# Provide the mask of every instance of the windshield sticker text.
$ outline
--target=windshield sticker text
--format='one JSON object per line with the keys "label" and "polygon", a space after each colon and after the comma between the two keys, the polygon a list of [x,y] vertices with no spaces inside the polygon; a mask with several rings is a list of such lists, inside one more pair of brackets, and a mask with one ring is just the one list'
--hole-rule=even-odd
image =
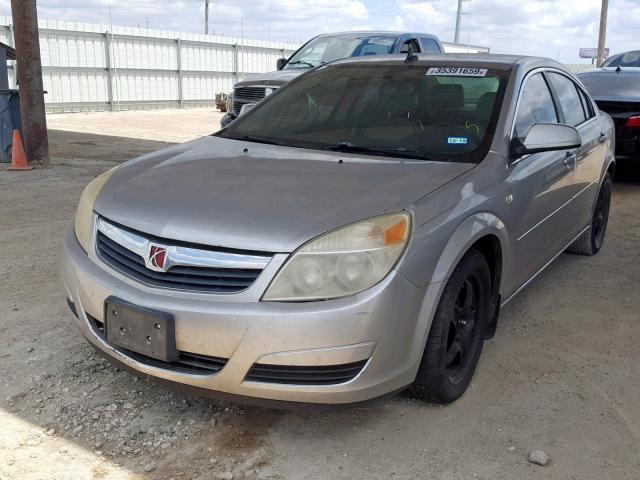
{"label": "windshield sticker text", "polygon": [[469,67],[430,67],[426,73],[427,76],[453,76],[476,77],[485,77],[487,73],[488,69],[483,68]]}
{"label": "windshield sticker text", "polygon": [[450,145],[466,145],[468,142],[468,138],[466,137],[448,137],[446,142]]}

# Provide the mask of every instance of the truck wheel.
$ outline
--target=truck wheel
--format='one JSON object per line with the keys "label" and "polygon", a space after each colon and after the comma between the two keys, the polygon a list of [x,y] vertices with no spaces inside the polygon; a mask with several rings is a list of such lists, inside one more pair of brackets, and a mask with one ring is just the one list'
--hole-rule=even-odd
{"label": "truck wheel", "polygon": [[599,192],[594,211],[591,224],[588,229],[569,246],[567,251],[571,253],[585,255],[595,255],[601,248],[605,237],[609,216],[611,199],[612,181],[610,175],[606,173]]}
{"label": "truck wheel", "polygon": [[465,392],[475,371],[482,349],[490,310],[491,290],[490,270],[484,255],[473,249],[467,252],[453,272],[444,289],[434,317],[422,360],[415,380],[409,391],[418,398],[438,403],[449,403],[455,401]]}

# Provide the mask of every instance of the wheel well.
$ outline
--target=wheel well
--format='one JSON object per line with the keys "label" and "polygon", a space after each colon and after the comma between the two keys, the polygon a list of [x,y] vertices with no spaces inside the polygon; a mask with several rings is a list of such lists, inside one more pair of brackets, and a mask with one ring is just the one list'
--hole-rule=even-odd
{"label": "wheel well", "polygon": [[608,172],[612,180],[615,178],[615,174],[616,168],[615,162],[612,161],[609,165],[607,169],[607,174]]}
{"label": "wheel well", "polygon": [[495,293],[499,292],[502,270],[502,248],[499,239],[494,235],[486,235],[475,242],[471,247],[483,254],[489,266],[491,274],[493,292]]}

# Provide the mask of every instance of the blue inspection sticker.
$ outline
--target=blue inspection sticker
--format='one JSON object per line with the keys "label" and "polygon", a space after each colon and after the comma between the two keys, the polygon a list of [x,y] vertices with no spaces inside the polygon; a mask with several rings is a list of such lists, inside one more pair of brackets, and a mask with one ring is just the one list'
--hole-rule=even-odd
{"label": "blue inspection sticker", "polygon": [[468,144],[468,138],[466,137],[447,137],[447,144],[452,145],[464,145]]}

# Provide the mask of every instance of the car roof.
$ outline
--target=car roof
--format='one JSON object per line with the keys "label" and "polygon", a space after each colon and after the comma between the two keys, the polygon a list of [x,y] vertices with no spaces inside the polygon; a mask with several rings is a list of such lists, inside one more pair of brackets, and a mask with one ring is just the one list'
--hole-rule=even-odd
{"label": "car roof", "polygon": [[370,36],[397,36],[395,37],[406,35],[418,37],[423,37],[430,38],[438,40],[438,37],[432,34],[415,32],[397,31],[371,30],[365,30],[361,31],[347,31],[323,34],[317,36],[320,37],[350,36],[356,35],[365,37]]}
{"label": "car roof", "polygon": [[[511,69],[516,67],[528,70],[541,67],[552,67],[565,71],[569,71],[564,65],[550,58],[519,55],[493,54],[447,53],[446,53],[444,54],[417,54],[418,59],[415,62],[440,65],[447,64],[465,66],[463,65],[484,66],[488,68],[507,69]],[[404,62],[407,55],[394,55],[374,56],[352,57],[335,61],[331,64],[365,63],[384,64],[391,64]]]}

